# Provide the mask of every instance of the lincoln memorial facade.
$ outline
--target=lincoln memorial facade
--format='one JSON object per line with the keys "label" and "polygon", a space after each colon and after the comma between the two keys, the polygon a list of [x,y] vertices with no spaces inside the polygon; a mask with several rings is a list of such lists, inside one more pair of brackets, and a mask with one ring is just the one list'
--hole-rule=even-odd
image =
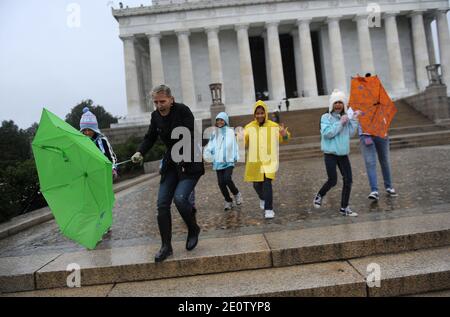
{"label": "lincoln memorial facade", "polygon": [[376,2],[363,0],[307,1],[273,0],[154,0],[151,6],[113,9],[113,16],[117,19],[124,50],[127,104],[127,117],[121,124],[148,124],[149,115],[153,108],[150,92],[152,86],[164,83],[171,87],[176,100],[187,104],[198,118],[209,118],[211,98],[209,83],[223,83],[223,101],[230,115],[249,114],[256,99],[265,99],[273,110],[284,98],[289,98],[291,110],[326,107],[328,94],[336,87],[349,93],[350,78],[358,74],[363,75],[368,72],[378,75],[391,96],[398,97],[416,94],[428,85],[426,65],[435,64],[437,53],[433,45],[431,22],[435,20],[443,82],[450,88],[450,37],[447,16],[449,0],[381,0]]}

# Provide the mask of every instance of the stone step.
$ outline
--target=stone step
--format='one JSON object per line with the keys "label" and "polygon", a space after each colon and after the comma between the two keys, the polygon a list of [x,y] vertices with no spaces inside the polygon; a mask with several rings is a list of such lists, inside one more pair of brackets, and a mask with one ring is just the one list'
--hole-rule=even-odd
{"label": "stone step", "polygon": [[[178,277],[289,266],[327,261],[345,260],[378,254],[392,253],[450,245],[450,218],[447,212],[428,215],[357,223],[351,223],[333,226],[222,238],[201,239],[197,248],[190,252],[186,251],[182,241],[174,243],[174,256],[161,263],[155,263],[153,257],[159,248],[158,244],[59,254],[59,253],[0,258],[0,291],[9,292],[66,287],[67,283],[68,266],[74,263],[81,268],[81,282],[83,286],[154,280]],[[438,207],[447,210],[450,206]]]}
{"label": "stone step", "polygon": [[[450,129],[445,131],[441,131],[422,133],[403,135],[391,137],[391,149],[396,149],[400,148],[424,146],[441,145],[450,144]],[[297,145],[297,144],[280,147],[279,153],[281,161],[287,158],[299,157],[300,158],[319,156],[323,154],[320,150],[320,145],[319,141],[314,143],[309,143]],[[357,138],[353,138],[350,142],[351,146],[351,151],[359,151],[359,141]]]}
{"label": "stone step", "polygon": [[[83,287],[79,289],[62,288],[21,293],[8,294],[4,296],[96,296],[123,297],[127,296],[152,297],[245,297],[262,296],[266,297],[283,296],[301,296],[356,297],[402,296],[446,290],[450,289],[450,246],[385,255],[373,256],[344,261],[297,265],[286,267],[277,267],[186,277],[170,278],[150,281],[109,284],[101,286]],[[444,291],[442,296],[448,296],[448,292]]]}

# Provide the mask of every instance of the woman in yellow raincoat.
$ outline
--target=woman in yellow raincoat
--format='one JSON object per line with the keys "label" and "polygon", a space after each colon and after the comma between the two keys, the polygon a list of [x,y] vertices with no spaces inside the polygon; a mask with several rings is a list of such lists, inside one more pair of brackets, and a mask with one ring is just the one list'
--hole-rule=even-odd
{"label": "woman in yellow raincoat", "polygon": [[253,111],[254,120],[245,126],[244,133],[246,153],[245,182],[252,182],[255,190],[260,200],[260,208],[265,211],[265,218],[269,219],[274,217],[273,205],[272,182],[278,169],[279,163],[279,158],[278,151],[279,143],[287,142],[290,138],[290,134],[284,125],[280,125],[268,119],[268,107],[263,101],[259,100],[255,103]]}

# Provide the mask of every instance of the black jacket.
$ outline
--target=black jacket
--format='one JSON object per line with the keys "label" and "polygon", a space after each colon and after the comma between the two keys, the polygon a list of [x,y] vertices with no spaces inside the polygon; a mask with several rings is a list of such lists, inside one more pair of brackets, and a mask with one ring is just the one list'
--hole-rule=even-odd
{"label": "black jacket", "polygon": [[[197,152],[197,156],[195,159],[194,142],[194,128],[195,124],[194,117],[190,109],[186,105],[179,103],[174,103],[168,115],[164,117],[156,110],[152,112],[150,126],[138,150],[143,155],[151,149],[159,136],[161,140],[165,145],[167,149],[163,159],[163,165],[161,171],[163,175],[168,168],[176,168],[182,178],[199,177],[205,173],[201,146]],[[172,147],[184,137],[182,136],[173,140],[171,137],[172,131],[177,127],[185,127],[190,131],[191,141],[191,155],[190,162],[174,162],[171,156]]]}

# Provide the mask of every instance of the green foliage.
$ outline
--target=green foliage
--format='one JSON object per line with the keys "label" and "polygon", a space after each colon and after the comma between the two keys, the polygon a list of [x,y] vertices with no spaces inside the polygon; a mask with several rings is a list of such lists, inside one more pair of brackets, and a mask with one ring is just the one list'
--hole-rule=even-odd
{"label": "green foliage", "polygon": [[[119,162],[125,161],[130,159],[132,155],[136,152],[139,146],[142,141],[142,137],[130,137],[124,144],[116,145],[114,147],[114,151],[116,155]],[[144,158],[144,162],[153,161],[161,159],[166,149],[165,145],[158,139],[150,151],[146,154]],[[123,175],[129,173],[135,173],[138,171],[143,171],[142,165],[129,163],[119,166],[119,175]]]}
{"label": "green foliage", "polygon": [[113,116],[108,112],[100,105],[94,106],[92,100],[88,99],[84,100],[73,108],[72,108],[70,113],[66,115],[65,121],[71,125],[76,129],[79,130],[79,125],[81,117],[83,113],[83,108],[88,107],[91,112],[96,116],[100,131],[102,129],[109,128],[112,123],[118,123],[118,118]]}
{"label": "green foliage", "polygon": [[13,217],[32,210],[44,207],[46,204],[45,200],[39,191],[39,182],[37,172],[35,165],[34,159],[29,159],[9,166],[0,170],[0,206],[2,206],[0,214],[0,222],[6,221]]}
{"label": "green foliage", "polygon": [[18,161],[22,161],[31,158],[30,131],[26,131],[19,129],[17,125],[15,125],[13,121],[3,121],[0,130],[0,169],[3,169],[9,166],[14,164]]}

